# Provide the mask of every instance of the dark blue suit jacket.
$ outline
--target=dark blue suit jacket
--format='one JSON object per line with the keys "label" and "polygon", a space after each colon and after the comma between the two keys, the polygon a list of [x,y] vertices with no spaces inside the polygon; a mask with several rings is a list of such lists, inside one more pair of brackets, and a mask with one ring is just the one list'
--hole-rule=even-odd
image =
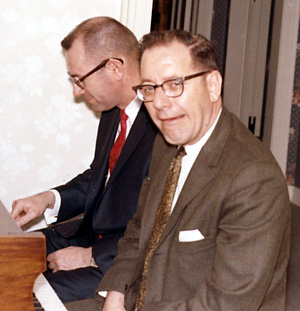
{"label": "dark blue suit jacket", "polygon": [[68,223],[56,229],[66,238],[84,235],[92,232],[96,235],[101,235],[103,239],[96,239],[96,244],[92,247],[94,259],[103,273],[113,264],[113,259],[117,252],[117,242],[123,235],[128,222],[136,211],[139,194],[143,180],[147,176],[151,158],[153,144],[157,131],[148,114],[143,104],[128,136],[109,180],[105,186],[108,169],[109,154],[114,141],[119,122],[120,114],[119,107],[102,113],[99,128],[94,159],[90,168],[64,185],[56,188],[60,193],[62,201],[58,218],[58,222],[67,220],[83,212],[83,218],[78,221]]}

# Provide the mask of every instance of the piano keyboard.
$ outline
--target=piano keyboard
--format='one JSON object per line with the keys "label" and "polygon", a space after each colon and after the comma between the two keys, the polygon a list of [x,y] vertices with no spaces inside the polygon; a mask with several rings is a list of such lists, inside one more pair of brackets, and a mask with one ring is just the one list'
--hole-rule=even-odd
{"label": "piano keyboard", "polygon": [[35,311],[45,311],[45,310],[41,305],[41,304],[34,293],[33,294],[33,299]]}
{"label": "piano keyboard", "polygon": [[36,280],[33,291],[37,299],[40,303],[43,308],[42,310],[40,307],[36,306],[36,310],[55,311],[67,311],[67,309],[66,308],[58,297],[53,289],[46,279],[43,275],[44,274],[40,274]]}

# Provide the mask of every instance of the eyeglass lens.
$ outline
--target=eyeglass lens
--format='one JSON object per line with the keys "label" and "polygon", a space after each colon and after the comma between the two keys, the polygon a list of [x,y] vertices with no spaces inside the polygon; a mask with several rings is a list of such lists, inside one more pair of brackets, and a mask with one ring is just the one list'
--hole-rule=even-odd
{"label": "eyeglass lens", "polygon": [[163,92],[169,97],[176,97],[180,96],[183,92],[183,80],[181,79],[173,79],[175,80],[166,81],[160,85],[154,86],[149,85],[141,86],[137,89],[138,95],[143,101],[151,101],[154,99],[156,88],[161,87],[162,87]]}

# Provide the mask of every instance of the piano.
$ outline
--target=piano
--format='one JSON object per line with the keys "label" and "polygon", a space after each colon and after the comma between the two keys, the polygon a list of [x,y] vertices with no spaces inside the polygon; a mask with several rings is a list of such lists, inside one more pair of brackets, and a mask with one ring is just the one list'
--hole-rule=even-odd
{"label": "piano", "polygon": [[0,311],[37,311],[41,310],[48,311],[67,311],[67,310],[54,291],[42,273],[46,268],[46,247],[45,238],[42,233],[34,232],[23,232],[17,225],[3,204],[0,199]]}

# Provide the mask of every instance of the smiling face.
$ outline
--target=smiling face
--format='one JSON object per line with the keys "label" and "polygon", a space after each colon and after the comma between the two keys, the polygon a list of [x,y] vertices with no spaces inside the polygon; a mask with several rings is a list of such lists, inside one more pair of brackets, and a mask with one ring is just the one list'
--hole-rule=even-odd
{"label": "smiling face", "polygon": [[[184,83],[184,91],[181,96],[174,98],[167,97],[164,93],[161,87],[156,88],[154,100],[145,104],[148,111],[152,119],[164,136],[167,142],[174,145],[185,145],[197,143],[214,123],[221,107],[221,100],[220,96],[222,80],[219,72],[214,71],[206,75],[189,80]],[[190,75],[205,70],[199,66],[195,66],[192,61],[189,50],[186,46],[181,43],[175,41],[171,45],[163,46],[157,46],[144,51],[141,61],[141,72],[142,84],[160,84],[165,81],[174,78]]]}
{"label": "smiling face", "polygon": [[[84,82],[84,89],[82,89],[73,82],[73,96],[78,97],[83,96],[86,102],[89,103],[94,111],[99,112],[108,110],[114,107],[118,101],[118,83],[114,76],[113,71],[108,69],[109,67],[113,65],[111,61],[109,64],[85,79]],[[80,40],[76,39],[73,43],[71,48],[65,52],[68,71],[70,75],[79,78],[81,77],[98,65],[104,58],[96,61],[91,58],[86,56],[83,43]],[[116,65],[121,65],[121,63]]]}

